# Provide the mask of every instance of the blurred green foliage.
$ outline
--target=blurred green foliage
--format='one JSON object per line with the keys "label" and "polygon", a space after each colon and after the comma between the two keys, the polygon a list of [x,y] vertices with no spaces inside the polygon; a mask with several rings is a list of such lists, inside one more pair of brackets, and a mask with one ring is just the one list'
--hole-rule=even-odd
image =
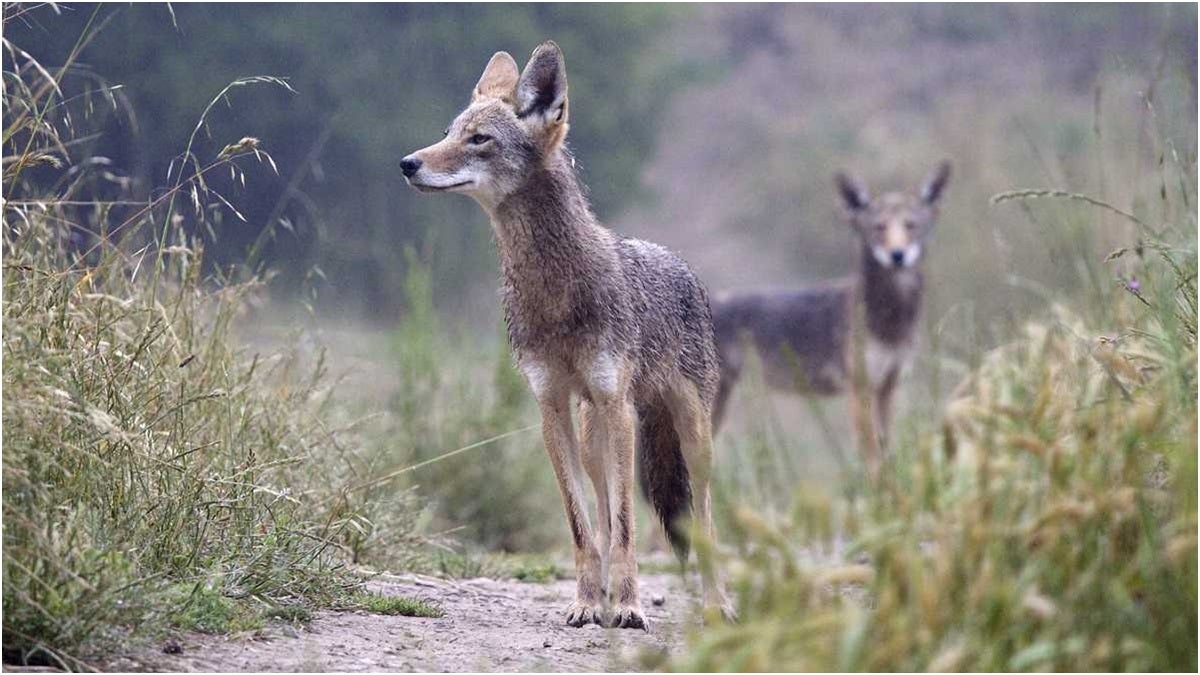
{"label": "blurred green foliage", "polygon": [[[202,132],[201,159],[243,136],[256,136],[279,163],[279,177],[264,169],[248,179],[255,184],[235,201],[248,223],[230,217],[214,226],[213,262],[237,264],[265,227],[275,230],[265,258],[282,272],[275,286],[277,298],[287,299],[315,265],[325,273],[319,299],[371,318],[392,318],[402,309],[399,290],[406,272],[400,253],[406,244],[420,243],[450,252],[436,257],[435,286],[442,306],[462,298],[465,290],[495,278],[486,219],[469,199],[426,199],[406,187],[396,167],[401,156],[438,140],[447,123],[461,110],[491,53],[506,49],[522,64],[539,41],[555,39],[566,53],[572,100],[572,143],[598,212],[611,215],[639,196],[639,170],[657,133],[659,114],[682,72],[676,53],[657,47],[657,38],[684,9],[661,5],[387,4],[197,4],[96,5],[76,4],[53,7],[6,6],[6,38],[52,69],[61,64],[87,25],[102,26],[62,85],[70,96],[117,85],[117,109],[95,137],[67,147],[71,161],[97,155],[112,159],[115,170],[129,172],[137,197],[154,196],[208,101],[227,83],[240,76],[273,75],[288,79],[296,92],[234,92],[234,106],[219,110]],[[104,97],[89,97],[73,112],[80,117],[102,114]]]}

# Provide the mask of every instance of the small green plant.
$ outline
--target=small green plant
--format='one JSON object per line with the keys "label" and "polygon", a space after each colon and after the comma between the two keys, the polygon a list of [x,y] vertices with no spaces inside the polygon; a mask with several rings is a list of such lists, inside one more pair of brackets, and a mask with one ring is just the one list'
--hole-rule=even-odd
{"label": "small green plant", "polygon": [[351,604],[362,608],[373,613],[422,618],[440,618],[444,616],[444,611],[439,607],[427,601],[399,596],[390,596],[372,592],[365,592],[354,596]]}
{"label": "small green plant", "polygon": [[448,578],[469,578],[495,576],[498,571],[498,567],[493,557],[483,553],[472,551],[457,552],[447,551],[438,551],[428,558],[428,562],[420,567],[427,569],[431,572]]}
{"label": "small green plant", "polygon": [[243,600],[236,600],[225,596],[217,589],[200,584],[192,586],[177,586],[168,590],[168,595],[174,596],[180,607],[169,615],[170,624],[176,628],[214,634],[225,634],[261,629],[264,625],[264,614],[255,606]]}
{"label": "small green plant", "polygon": [[263,617],[267,619],[272,619],[294,624],[309,623],[313,617],[313,613],[308,607],[297,604],[290,605],[280,605],[269,608],[263,612]]}
{"label": "small green plant", "polygon": [[520,581],[534,583],[547,583],[567,577],[563,569],[555,563],[544,559],[526,558],[519,558],[508,563],[512,577]]}

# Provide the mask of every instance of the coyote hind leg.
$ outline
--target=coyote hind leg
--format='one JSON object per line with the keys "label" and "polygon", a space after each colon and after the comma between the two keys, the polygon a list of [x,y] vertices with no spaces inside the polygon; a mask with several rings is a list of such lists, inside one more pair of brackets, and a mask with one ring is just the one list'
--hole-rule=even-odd
{"label": "coyote hind leg", "polygon": [[[688,379],[673,387],[668,403],[684,459],[691,482],[693,509],[697,531],[706,537],[715,551],[717,542],[715,529],[712,522],[710,485],[712,476],[713,456],[712,426],[709,409],[696,386]],[[736,621],[736,614],[726,595],[721,577],[712,558],[698,555],[703,587],[705,611],[716,609],[727,621]]]}
{"label": "coyote hind leg", "polygon": [[737,340],[730,341],[718,344],[719,380],[718,390],[711,409],[712,435],[716,435],[724,422],[732,392],[739,380],[744,363],[745,351],[749,349],[748,336],[743,335]]}
{"label": "coyote hind leg", "polygon": [[738,379],[739,373],[732,369],[723,368],[720,376],[720,380],[711,415],[713,436],[719,432],[727,411],[730,397]]}

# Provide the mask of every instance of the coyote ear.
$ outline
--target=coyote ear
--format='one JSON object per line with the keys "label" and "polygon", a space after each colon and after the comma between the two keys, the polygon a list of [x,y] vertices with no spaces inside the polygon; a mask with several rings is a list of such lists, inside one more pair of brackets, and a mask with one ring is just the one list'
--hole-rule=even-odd
{"label": "coyote ear", "polygon": [[866,207],[870,200],[867,188],[860,180],[843,172],[838,172],[835,176],[835,183],[842,198],[848,208],[852,211],[857,211]]}
{"label": "coyote ear", "polygon": [[565,131],[567,120],[567,81],[563,54],[558,45],[552,41],[545,41],[535,49],[520,78],[517,88],[517,116],[556,132],[550,137],[556,141]]}
{"label": "coyote ear", "polygon": [[500,51],[493,55],[484,70],[473,92],[472,101],[490,97],[503,100],[514,106],[516,102],[516,90],[519,76],[518,67],[512,56],[506,52]]}
{"label": "coyote ear", "polygon": [[950,177],[951,169],[949,161],[943,159],[926,178],[922,184],[919,193],[921,200],[928,204],[932,204],[939,200]]}

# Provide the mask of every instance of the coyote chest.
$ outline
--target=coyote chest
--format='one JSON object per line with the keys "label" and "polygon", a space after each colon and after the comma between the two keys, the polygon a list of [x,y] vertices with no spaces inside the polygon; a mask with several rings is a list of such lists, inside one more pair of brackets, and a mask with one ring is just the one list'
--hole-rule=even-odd
{"label": "coyote chest", "polygon": [[889,344],[871,335],[866,341],[864,359],[867,377],[872,387],[879,387],[889,377],[898,374],[909,365],[914,351],[914,344],[911,339],[897,344]]}
{"label": "coyote chest", "polygon": [[[703,397],[710,400],[716,389],[716,356],[711,342],[704,338],[710,319],[706,295],[684,263],[662,246],[634,239],[603,237],[582,248],[568,247],[585,253],[571,256],[568,265],[549,265],[544,262],[553,251],[512,252],[502,261],[504,306],[509,340],[522,371],[537,375],[546,370],[556,373],[553,380],[581,394],[603,388],[617,381],[629,380],[638,399],[649,399],[666,388],[677,371],[696,383]],[[539,259],[538,265],[521,264]]]}
{"label": "coyote chest", "polygon": [[572,359],[567,355],[547,355],[528,353],[518,356],[518,367],[527,380],[535,398],[544,396],[556,387],[577,392],[587,401],[596,397],[607,399],[618,393],[627,374],[628,366],[621,357],[609,351],[578,354]]}

